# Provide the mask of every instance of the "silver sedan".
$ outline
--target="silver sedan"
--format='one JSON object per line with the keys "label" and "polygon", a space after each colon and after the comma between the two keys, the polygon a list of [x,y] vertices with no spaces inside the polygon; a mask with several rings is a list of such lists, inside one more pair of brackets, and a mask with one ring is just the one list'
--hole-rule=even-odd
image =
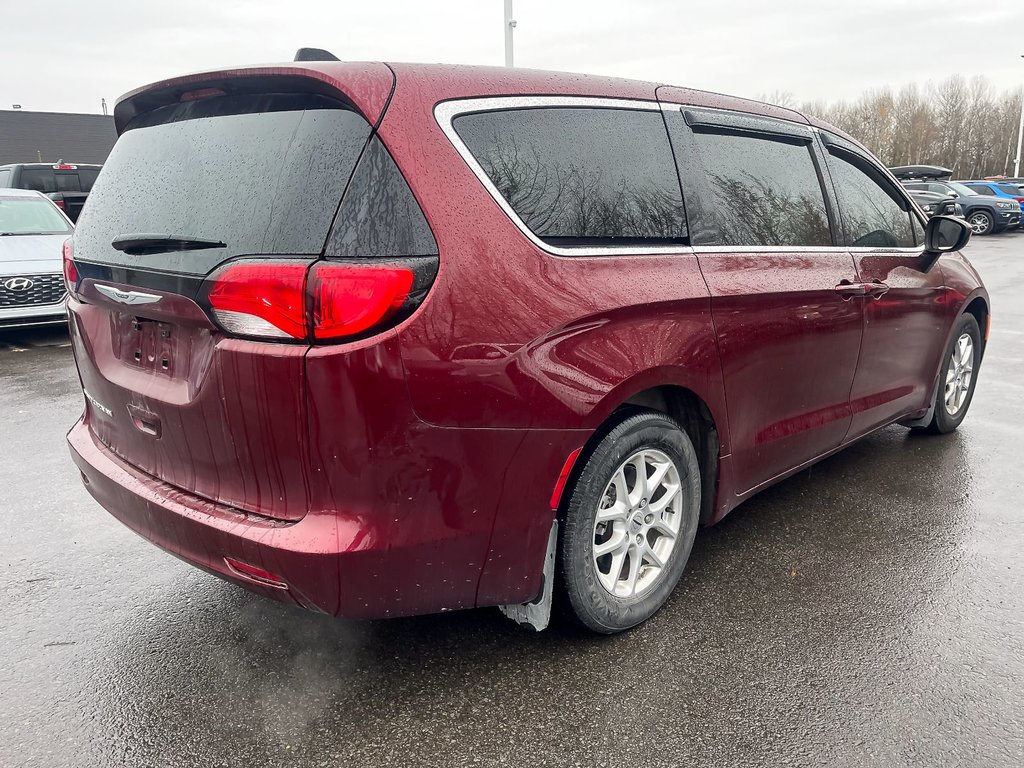
{"label": "silver sedan", "polygon": [[38,192],[15,189],[0,189],[0,329],[67,322],[66,302],[67,294],[63,276],[62,260],[63,244],[73,233],[73,224],[47,197]]}

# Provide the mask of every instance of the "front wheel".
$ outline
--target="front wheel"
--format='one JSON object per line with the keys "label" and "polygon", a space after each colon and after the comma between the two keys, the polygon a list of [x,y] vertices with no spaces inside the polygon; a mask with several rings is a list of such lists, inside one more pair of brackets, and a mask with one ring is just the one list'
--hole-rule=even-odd
{"label": "front wheel", "polygon": [[995,227],[994,217],[986,211],[981,210],[970,213],[967,220],[975,235],[987,235],[992,234]]}
{"label": "front wheel", "polygon": [[589,455],[568,499],[561,550],[560,583],[577,620],[592,631],[607,634],[623,631],[649,618],[663,605],[680,578],[689,556],[698,524],[701,497],[700,472],[692,442],[679,424],[663,414],[644,411],[624,418],[602,438]]}
{"label": "front wheel", "polygon": [[980,329],[974,315],[964,314],[958,320],[953,332],[951,342],[947,349],[937,391],[932,421],[925,428],[928,432],[944,434],[954,431],[964,419],[972,400],[977,380],[976,375],[980,364],[982,348]]}

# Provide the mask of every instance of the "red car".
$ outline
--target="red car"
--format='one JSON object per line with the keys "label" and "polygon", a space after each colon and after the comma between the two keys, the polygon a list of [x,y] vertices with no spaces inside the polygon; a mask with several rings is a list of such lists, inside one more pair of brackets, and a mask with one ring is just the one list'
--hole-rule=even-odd
{"label": "red car", "polygon": [[940,433],[956,429],[969,407],[987,336],[990,302],[977,273],[959,253],[970,232],[958,219],[925,216],[883,166],[849,136],[792,110],[700,91],[608,78],[505,69],[316,61],[194,74],[150,85],[122,97],[114,112],[119,137],[65,251],[72,339],[86,404],[68,439],[84,483],[101,505],[139,534],[190,563],[268,596],[338,616],[375,618],[498,605],[520,623],[544,627],[553,601],[562,601],[592,631],[611,633],[640,623],[660,607],[682,574],[698,526],[714,523],[756,492],[894,421]]}

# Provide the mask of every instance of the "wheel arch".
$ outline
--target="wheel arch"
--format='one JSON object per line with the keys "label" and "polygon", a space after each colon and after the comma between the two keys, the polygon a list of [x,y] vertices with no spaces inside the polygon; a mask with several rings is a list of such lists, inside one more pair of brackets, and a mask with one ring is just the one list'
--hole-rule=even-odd
{"label": "wheel arch", "polygon": [[[717,419],[708,402],[693,389],[677,383],[646,384],[618,388],[602,401],[601,405],[593,411],[599,421],[591,435],[584,445],[568,479],[568,487],[576,481],[595,445],[624,418],[639,410],[655,411],[669,416],[681,425],[694,445],[701,473],[701,500],[700,523],[705,526],[713,519],[717,501],[719,458],[723,440],[722,421]],[[565,495],[558,513],[564,513]]]}
{"label": "wheel arch", "polygon": [[969,300],[963,308],[961,314],[970,314],[974,316],[981,332],[982,348],[982,356],[987,345],[990,316],[990,309],[987,301],[985,297],[981,295],[976,295]]}

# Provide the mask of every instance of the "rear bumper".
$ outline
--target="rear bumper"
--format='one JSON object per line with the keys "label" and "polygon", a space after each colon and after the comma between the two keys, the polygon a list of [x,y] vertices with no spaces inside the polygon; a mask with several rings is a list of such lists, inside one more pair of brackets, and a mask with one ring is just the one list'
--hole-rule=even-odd
{"label": "rear bumper", "polygon": [[[395,518],[405,513],[382,498],[373,505],[354,503],[352,508],[310,512],[297,522],[276,521],[203,499],[149,476],[121,460],[95,437],[84,417],[67,434],[70,451],[89,493],[115,518],[162,549],[217,576],[268,597],[337,616],[361,619],[423,614],[455,609],[523,602],[533,598],[541,586],[541,569],[553,512],[547,503],[566,455],[585,441],[586,432],[429,429],[409,437],[410,445],[430,444],[433,469],[423,470],[425,451],[401,457],[405,467],[390,475],[415,516]],[[287,584],[287,589],[276,588],[248,578],[227,566],[226,557],[263,570]],[[503,478],[503,482],[477,482],[484,478]]]}
{"label": "rear bumper", "polygon": [[[68,434],[69,448],[87,489],[99,504],[132,530],[168,552],[204,570],[276,600],[297,604],[310,609],[337,615],[343,608],[339,605],[338,538],[336,521],[324,515],[309,515],[298,523],[276,522],[197,498],[136,470],[118,458],[96,439],[83,419],[78,421]],[[228,567],[225,556],[278,574],[288,585],[287,589],[270,587],[237,574]]]}

